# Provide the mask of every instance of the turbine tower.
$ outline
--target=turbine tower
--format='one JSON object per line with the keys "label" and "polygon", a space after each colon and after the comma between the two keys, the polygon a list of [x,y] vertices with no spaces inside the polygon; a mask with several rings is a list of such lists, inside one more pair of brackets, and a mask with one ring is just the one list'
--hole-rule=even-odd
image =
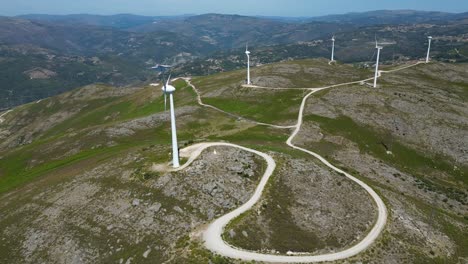
{"label": "turbine tower", "polygon": [[246,49],[245,53],[247,57],[247,85],[250,85],[251,84],[250,77],[250,51],[248,51],[248,45],[246,45]]}
{"label": "turbine tower", "polygon": [[373,87],[376,88],[377,86],[377,79],[379,76],[379,69],[378,71],[379,65],[380,53],[383,48],[383,47],[378,45],[377,40],[376,41],[377,57],[376,61],[376,65],[375,74],[374,83]]}
{"label": "turbine tower", "polygon": [[426,63],[428,63],[430,59],[430,52],[431,46],[432,36],[428,36],[428,48],[426,60]]}
{"label": "turbine tower", "polygon": [[172,144],[172,149],[173,167],[176,168],[180,167],[179,160],[179,155],[177,139],[176,124],[175,115],[174,104],[173,95],[175,91],[175,87],[169,84],[171,75],[170,77],[170,74],[169,77],[165,83],[164,84],[162,89],[166,99],[166,95],[169,95],[170,107],[171,124]]}
{"label": "turbine tower", "polygon": [[331,40],[332,40],[332,49],[331,58],[331,62],[334,62],[334,58],[335,44],[335,37],[334,34]]}

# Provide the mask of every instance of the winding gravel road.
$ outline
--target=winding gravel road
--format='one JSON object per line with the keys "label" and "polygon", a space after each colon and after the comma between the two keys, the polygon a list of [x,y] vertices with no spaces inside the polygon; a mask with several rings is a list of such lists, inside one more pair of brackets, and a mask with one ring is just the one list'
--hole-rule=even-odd
{"label": "winding gravel road", "polygon": [[[311,155],[319,160],[329,168],[345,176],[365,189],[374,201],[378,210],[378,216],[374,226],[363,240],[349,248],[339,252],[317,255],[308,255],[300,254],[282,255],[264,254],[236,248],[226,243],[222,238],[223,231],[227,224],[234,219],[252,208],[260,199],[264,189],[276,166],[274,159],[269,155],[265,153],[238,145],[223,142],[201,143],[187,147],[180,152],[181,156],[189,158],[187,162],[177,170],[182,170],[189,166],[205,149],[216,146],[225,146],[238,148],[253,153],[262,157],[267,161],[267,168],[259,183],[252,197],[243,205],[229,213],[213,221],[203,233],[203,239],[207,248],[213,252],[226,257],[248,261],[257,261],[283,263],[305,263],[340,260],[354,256],[363,251],[373,244],[383,230],[385,226],[388,214],[385,204],[375,191],[365,183],[333,165],[317,153],[308,150],[297,146],[292,143],[294,139],[300,131],[303,121],[303,113],[308,98],[315,93],[322,90],[330,88],[361,83],[372,80],[374,78],[317,88],[305,88],[311,91],[303,99],[300,108],[296,126],[286,127],[278,126],[250,121],[260,125],[265,125],[282,128],[296,128],[286,142],[287,145],[294,149],[302,151]],[[187,82],[194,90],[198,96],[198,103],[203,106],[212,108],[232,116],[237,116],[215,107],[203,103],[198,89],[191,83],[189,78],[184,78]],[[384,73],[395,72],[415,66],[423,62],[421,62],[389,71],[379,71],[379,77]],[[271,89],[276,88],[261,87],[249,85],[244,87],[252,88]],[[299,89],[297,88],[277,88],[280,89]]]}

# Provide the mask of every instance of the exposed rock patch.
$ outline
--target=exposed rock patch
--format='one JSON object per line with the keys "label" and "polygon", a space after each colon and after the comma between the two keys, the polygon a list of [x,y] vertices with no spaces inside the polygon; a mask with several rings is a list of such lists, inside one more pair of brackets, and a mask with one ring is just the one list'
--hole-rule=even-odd
{"label": "exposed rock patch", "polygon": [[47,69],[41,68],[35,68],[24,72],[24,74],[28,76],[31,79],[49,79],[54,77],[57,76],[57,73],[53,71]]}

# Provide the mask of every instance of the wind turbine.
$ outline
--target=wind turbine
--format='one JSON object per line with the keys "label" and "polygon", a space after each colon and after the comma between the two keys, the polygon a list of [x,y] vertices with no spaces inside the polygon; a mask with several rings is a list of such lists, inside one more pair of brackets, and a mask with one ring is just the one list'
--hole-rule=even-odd
{"label": "wind turbine", "polygon": [[335,43],[335,37],[334,34],[331,40],[332,40],[332,49],[331,58],[331,62],[335,61],[334,60]]}
{"label": "wind turbine", "polygon": [[166,107],[166,97],[167,93],[169,95],[170,107],[171,124],[172,144],[172,149],[173,167],[176,168],[180,167],[179,160],[179,156],[177,138],[176,125],[175,114],[174,105],[173,94],[176,90],[175,87],[169,84],[171,75],[170,77],[170,74],[167,80],[164,84],[162,89],[165,96],[165,109]]}
{"label": "wind turbine", "polygon": [[430,52],[431,46],[432,36],[428,36],[428,50],[427,52],[426,63],[428,63],[430,58]]}
{"label": "wind turbine", "polygon": [[375,74],[374,83],[373,87],[376,88],[377,86],[377,80],[379,73],[379,69],[378,71],[379,65],[380,53],[383,48],[383,47],[378,45],[377,38],[376,40],[376,44],[377,54],[376,65]]}
{"label": "wind turbine", "polygon": [[248,44],[246,45],[246,49],[245,53],[247,57],[247,85],[250,85],[251,84],[250,77],[250,51],[248,51]]}

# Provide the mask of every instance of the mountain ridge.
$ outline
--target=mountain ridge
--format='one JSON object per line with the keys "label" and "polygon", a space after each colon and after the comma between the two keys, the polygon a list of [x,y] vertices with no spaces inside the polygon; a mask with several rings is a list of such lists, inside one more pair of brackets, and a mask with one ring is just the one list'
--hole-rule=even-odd
{"label": "mountain ridge", "polygon": [[[79,15],[63,16],[45,16],[43,20],[31,20],[15,17],[0,17],[0,108],[6,108],[34,100],[39,100],[45,96],[76,87],[97,82],[103,82],[118,86],[124,86],[141,82],[148,82],[158,76],[148,69],[158,63],[170,64],[183,68],[180,72],[187,75],[202,74],[235,69],[244,66],[245,62],[242,51],[247,43],[253,49],[259,49],[264,51],[251,57],[254,62],[261,63],[315,57],[329,57],[331,35],[337,35],[337,58],[346,62],[366,62],[370,60],[374,51],[372,42],[376,35],[382,40],[393,44],[381,54],[383,60],[406,60],[420,57],[424,52],[427,33],[434,35],[434,54],[444,60],[463,60],[466,51],[463,32],[468,20],[402,25],[398,24],[370,25],[321,21],[283,21],[267,18],[212,13],[194,16],[190,15],[171,18],[162,18],[156,21],[151,17],[124,14],[112,16]],[[466,12],[452,18],[464,17]],[[344,39],[355,39],[344,43]],[[38,76],[44,79],[30,79]],[[386,11],[393,14],[398,11]]]}
{"label": "mountain ridge", "polygon": [[[176,20],[182,20],[194,18],[200,19],[204,17],[214,16],[237,17],[250,17],[267,20],[293,23],[324,22],[337,22],[360,23],[365,25],[378,23],[382,24],[393,23],[418,23],[432,21],[448,21],[460,19],[468,17],[468,11],[458,12],[424,11],[411,9],[385,9],[381,10],[376,10],[360,12],[352,12],[340,14],[332,14],[317,16],[286,17],[278,16],[262,16],[235,14],[207,13],[203,14],[191,14],[168,16],[153,16],[139,15],[128,13],[109,15],[81,14],[56,15],[38,14],[26,14],[13,17],[35,20],[50,21],[65,21],[102,26],[109,26],[124,29],[132,30],[133,27],[137,27],[159,21]],[[374,19],[377,17],[380,19],[376,21],[365,21],[365,19]]]}

